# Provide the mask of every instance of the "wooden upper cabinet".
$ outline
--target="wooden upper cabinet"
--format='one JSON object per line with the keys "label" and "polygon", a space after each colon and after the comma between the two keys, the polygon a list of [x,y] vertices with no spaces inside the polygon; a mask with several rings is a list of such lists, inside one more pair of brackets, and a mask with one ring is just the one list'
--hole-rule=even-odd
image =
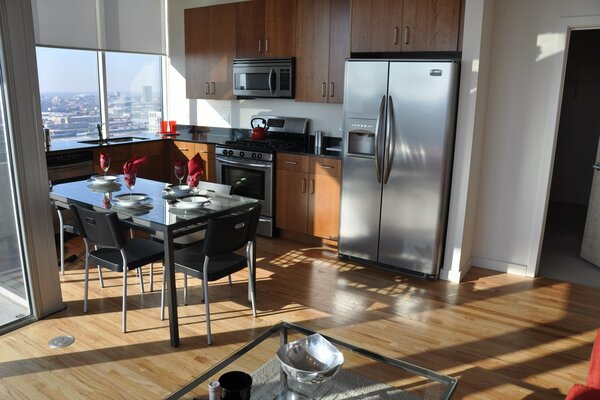
{"label": "wooden upper cabinet", "polygon": [[265,0],[265,33],[264,56],[269,57],[292,57],[295,53],[295,22],[296,0]]}
{"label": "wooden upper cabinet", "polygon": [[189,9],[184,11],[186,68],[186,88],[187,98],[220,99],[233,99],[232,62],[236,54],[236,4],[226,4],[214,6]]}
{"label": "wooden upper cabinet", "polygon": [[237,41],[236,58],[281,57],[290,57],[294,55],[295,20],[296,0],[251,0],[237,3]]}
{"label": "wooden upper cabinet", "polygon": [[352,52],[444,51],[457,51],[459,47],[459,33],[461,21],[461,0],[353,0],[352,7]]}
{"label": "wooden upper cabinet", "polygon": [[296,21],[296,101],[325,102],[334,102],[341,103],[343,100],[344,62],[350,55],[350,0],[297,0]]}
{"label": "wooden upper cabinet", "polygon": [[403,51],[456,51],[458,47],[459,30],[461,13],[461,0],[404,0],[404,12]]}
{"label": "wooden upper cabinet", "polygon": [[241,58],[255,58],[264,56],[265,34],[265,0],[253,0],[251,1],[245,1],[237,3],[237,24],[236,57]]}
{"label": "wooden upper cabinet", "polygon": [[402,50],[401,34],[403,23],[403,0],[352,0],[352,17],[351,52],[393,52]]}

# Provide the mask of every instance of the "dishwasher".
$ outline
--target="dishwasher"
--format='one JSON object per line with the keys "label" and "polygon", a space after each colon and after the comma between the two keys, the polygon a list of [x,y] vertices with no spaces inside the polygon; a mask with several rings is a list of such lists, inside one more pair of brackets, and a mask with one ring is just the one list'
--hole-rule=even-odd
{"label": "dishwasher", "polygon": [[[93,173],[93,152],[89,151],[83,151],[51,154],[47,152],[46,159],[48,173],[49,185],[69,182],[89,178]],[[54,231],[57,248],[57,253],[61,255],[59,262],[61,267],[61,271],[64,275],[64,263],[76,261],[77,256],[74,254],[65,258],[64,249],[64,241],[73,236],[72,224],[69,222],[71,218],[69,210],[62,209],[58,209],[51,205],[51,213],[53,220]],[[60,225],[64,223],[67,232],[63,232]],[[62,236],[66,233],[66,237]]]}

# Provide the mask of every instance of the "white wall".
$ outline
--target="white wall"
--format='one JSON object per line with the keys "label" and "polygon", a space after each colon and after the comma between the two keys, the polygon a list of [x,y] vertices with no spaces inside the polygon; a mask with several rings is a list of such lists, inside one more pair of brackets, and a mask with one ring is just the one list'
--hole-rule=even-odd
{"label": "white wall", "polygon": [[236,0],[169,0],[168,4],[169,22],[169,48],[170,64],[168,72],[168,118],[184,124],[241,128],[250,128],[250,122],[251,116],[256,114],[269,115],[279,115],[311,118],[310,131],[321,130],[328,136],[341,136],[340,128],[342,127],[343,112],[341,104],[328,104],[296,102],[292,100],[277,99],[227,100],[186,100],[185,85],[184,23],[184,9],[226,3],[236,2]]}
{"label": "white wall", "polygon": [[555,136],[555,126],[557,114],[557,99],[560,95],[560,66],[565,56],[560,46],[565,41],[564,17],[600,15],[600,2],[587,0],[504,0],[495,2],[490,81],[486,118],[481,179],[473,253],[473,265],[531,275],[535,272],[543,225]]}

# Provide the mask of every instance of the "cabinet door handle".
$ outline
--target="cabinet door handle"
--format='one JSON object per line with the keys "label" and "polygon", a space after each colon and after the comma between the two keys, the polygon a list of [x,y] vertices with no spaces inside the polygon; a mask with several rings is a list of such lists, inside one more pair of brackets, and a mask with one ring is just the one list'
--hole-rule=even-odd
{"label": "cabinet door handle", "polygon": [[393,41],[394,45],[398,45],[399,33],[399,28],[397,27],[394,28]]}
{"label": "cabinet door handle", "polygon": [[306,193],[306,179],[302,179],[302,193]]}
{"label": "cabinet door handle", "polygon": [[321,168],[326,169],[334,169],[334,166],[324,164],[320,164]]}
{"label": "cabinet door handle", "polygon": [[265,52],[268,53],[269,53],[269,39],[265,39]]}
{"label": "cabinet door handle", "polygon": [[404,30],[404,44],[408,45],[409,43],[409,34],[410,30],[409,26],[406,26]]}
{"label": "cabinet door handle", "polygon": [[288,160],[284,161],[285,164],[296,165],[297,165],[297,162],[293,161],[286,161]]}
{"label": "cabinet door handle", "polygon": [[321,95],[322,97],[326,97],[326,82],[322,82],[322,88]]}
{"label": "cabinet door handle", "polygon": [[258,42],[258,53],[261,53],[262,51],[262,39],[259,39]]}
{"label": "cabinet door handle", "polygon": [[205,82],[205,95],[209,95],[210,93],[210,91],[209,82]]}
{"label": "cabinet door handle", "polygon": [[310,194],[313,195],[315,194],[315,180],[313,179],[311,179],[311,185]]}
{"label": "cabinet door handle", "polygon": [[334,98],[334,82],[330,82],[330,97]]}
{"label": "cabinet door handle", "polygon": [[216,91],[216,86],[215,82],[211,82],[211,88],[212,86],[211,94],[214,95],[215,95]]}

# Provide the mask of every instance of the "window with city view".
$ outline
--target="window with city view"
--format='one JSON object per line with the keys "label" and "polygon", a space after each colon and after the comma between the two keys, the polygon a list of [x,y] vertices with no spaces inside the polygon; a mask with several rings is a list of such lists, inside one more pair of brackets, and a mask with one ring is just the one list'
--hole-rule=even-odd
{"label": "window with city view", "polygon": [[108,123],[110,137],[129,135],[135,131],[157,131],[157,125],[162,116],[162,101],[161,56],[155,55],[105,52],[106,85],[105,89],[108,97],[108,121],[104,120],[101,111],[100,86],[101,82],[98,67],[98,57],[102,52],[92,51],[38,47],[37,52],[42,118],[44,126],[50,130],[53,140],[94,139],[98,137],[96,126],[100,123]]}

